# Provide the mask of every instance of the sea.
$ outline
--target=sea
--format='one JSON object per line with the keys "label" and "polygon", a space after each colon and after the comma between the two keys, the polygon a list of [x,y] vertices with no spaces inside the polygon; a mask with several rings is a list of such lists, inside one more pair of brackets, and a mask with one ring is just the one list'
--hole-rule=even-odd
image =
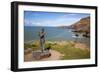
{"label": "sea", "polygon": [[31,26],[24,26],[24,42],[34,41],[35,40],[39,40],[39,33],[43,27],[45,34],[45,40],[50,41],[64,41],[62,40],[67,41],[77,41],[83,43],[84,43],[89,46],[90,46],[90,38],[88,38],[81,36],[81,33],[79,36],[75,36],[75,34],[76,33],[72,32],[72,29],[57,27],[45,27]]}

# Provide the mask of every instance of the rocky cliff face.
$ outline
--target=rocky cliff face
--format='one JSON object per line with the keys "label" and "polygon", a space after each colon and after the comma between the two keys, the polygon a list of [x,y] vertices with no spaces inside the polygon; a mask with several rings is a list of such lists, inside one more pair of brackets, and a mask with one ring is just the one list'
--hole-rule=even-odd
{"label": "rocky cliff face", "polygon": [[79,20],[79,21],[69,26],[58,26],[61,28],[73,29],[73,32],[80,33],[84,34],[83,35],[83,36],[88,37],[90,37],[90,17],[86,17]]}
{"label": "rocky cliff face", "polygon": [[90,17],[85,17],[87,18],[83,18],[79,21],[71,25],[71,28],[74,29],[75,29],[75,31],[79,32],[90,33]]}

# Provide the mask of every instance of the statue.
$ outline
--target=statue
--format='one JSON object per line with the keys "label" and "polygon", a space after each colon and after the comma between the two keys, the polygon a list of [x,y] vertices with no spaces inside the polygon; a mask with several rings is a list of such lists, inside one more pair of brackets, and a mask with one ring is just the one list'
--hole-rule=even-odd
{"label": "statue", "polygon": [[45,51],[45,34],[44,29],[43,27],[39,33],[40,41],[40,45],[42,53]]}
{"label": "statue", "polygon": [[[40,48],[41,48],[41,51],[33,51],[33,54],[32,54],[33,55],[33,59],[35,59],[35,60],[40,60],[40,59],[46,58],[51,56],[51,53],[49,51],[50,50],[50,47],[47,48],[45,48],[45,32],[44,32],[44,28],[41,29],[41,31],[39,32],[39,38],[40,38]],[[42,51],[42,52],[41,52]]]}

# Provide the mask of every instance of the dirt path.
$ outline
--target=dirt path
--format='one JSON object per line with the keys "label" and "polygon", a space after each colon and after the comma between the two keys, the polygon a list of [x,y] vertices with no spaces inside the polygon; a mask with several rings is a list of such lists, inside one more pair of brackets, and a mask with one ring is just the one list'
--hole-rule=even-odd
{"label": "dirt path", "polygon": [[[47,58],[44,58],[38,61],[42,61],[55,60],[59,60],[63,55],[59,52],[54,50],[50,50],[51,56]],[[30,53],[24,56],[24,61],[33,61],[32,53]]]}

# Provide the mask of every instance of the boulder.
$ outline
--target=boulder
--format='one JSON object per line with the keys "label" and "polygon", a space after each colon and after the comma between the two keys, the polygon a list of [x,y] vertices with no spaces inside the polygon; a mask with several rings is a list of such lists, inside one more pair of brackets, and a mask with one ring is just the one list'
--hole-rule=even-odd
{"label": "boulder", "polygon": [[48,51],[40,52],[42,51],[36,51],[32,52],[33,59],[38,60],[52,56],[50,55],[52,54]]}

